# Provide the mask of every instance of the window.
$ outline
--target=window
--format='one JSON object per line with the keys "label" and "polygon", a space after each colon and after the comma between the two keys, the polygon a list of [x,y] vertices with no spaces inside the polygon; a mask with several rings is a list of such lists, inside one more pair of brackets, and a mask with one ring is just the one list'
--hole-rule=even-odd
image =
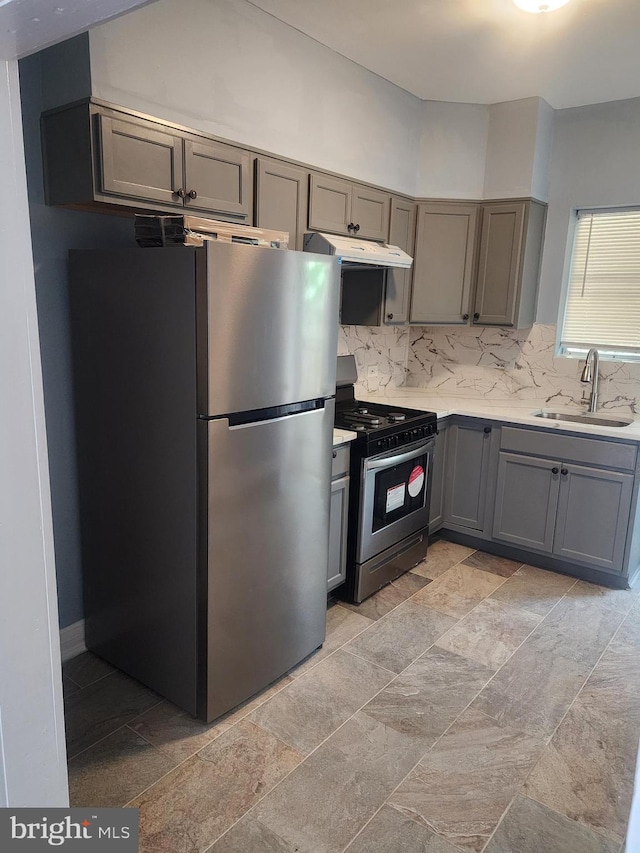
{"label": "window", "polygon": [[631,361],[640,360],[640,209],[579,211],[575,233],[566,305],[560,340],[560,353],[568,355],[583,355],[590,347],[596,347],[606,357]]}

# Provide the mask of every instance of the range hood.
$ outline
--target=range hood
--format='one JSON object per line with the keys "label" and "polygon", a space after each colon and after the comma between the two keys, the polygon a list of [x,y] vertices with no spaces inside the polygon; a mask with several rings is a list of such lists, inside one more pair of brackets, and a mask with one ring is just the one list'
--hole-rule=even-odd
{"label": "range hood", "polygon": [[304,250],[321,254],[327,254],[337,256],[344,268],[381,268],[388,267],[406,269],[412,267],[413,259],[399,247],[352,237],[347,237],[317,232],[304,234]]}

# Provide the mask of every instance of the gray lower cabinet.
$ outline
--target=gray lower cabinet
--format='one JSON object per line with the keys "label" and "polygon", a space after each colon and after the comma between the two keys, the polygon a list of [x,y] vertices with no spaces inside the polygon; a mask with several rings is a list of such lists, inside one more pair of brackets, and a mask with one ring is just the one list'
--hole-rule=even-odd
{"label": "gray lower cabinet", "polygon": [[433,203],[418,204],[417,226],[410,321],[415,324],[467,324],[469,320],[470,303],[474,269],[478,213],[478,205],[463,203]]}
{"label": "gray lower cabinet", "polygon": [[530,327],[535,319],[536,302],[546,213],[546,205],[529,199],[504,202],[486,203],[481,206],[481,225],[477,277],[473,310],[473,323],[479,325],[509,326],[519,328]]}
{"label": "gray lower cabinet", "polygon": [[629,474],[569,464],[564,464],[562,470],[553,552],[557,556],[575,562],[583,563],[612,572],[622,572],[632,498],[634,477]]}
{"label": "gray lower cabinet", "polygon": [[95,209],[104,204],[147,211],[208,213],[222,219],[251,223],[253,218],[253,154],[241,148],[214,140],[183,129],[92,101],[46,112],[42,118],[44,170],[47,203],[85,209]]}
{"label": "gray lower cabinet", "polygon": [[[566,462],[561,459],[543,458],[501,451],[499,455],[497,483],[492,535],[495,540],[546,553],[570,562],[582,564],[610,572],[621,573],[623,569],[633,492],[634,474]],[[578,443],[578,453],[584,449]],[[586,441],[577,437],[576,442]]]}
{"label": "gray lower cabinet", "polygon": [[447,471],[446,461],[448,428],[438,423],[438,433],[436,437],[433,459],[432,477],[430,501],[429,534],[433,534],[443,526],[444,520],[445,478]]}
{"label": "gray lower cabinet", "polygon": [[[383,319],[384,323],[390,325],[402,324],[408,322],[413,269],[396,269],[390,268],[387,272],[385,292],[385,301]],[[413,257],[415,237],[416,205],[411,201],[392,197],[390,207],[389,232],[388,240],[389,244],[397,246]]]}
{"label": "gray lower cabinet", "polygon": [[484,530],[492,428],[490,424],[469,419],[449,426],[447,438],[447,484],[445,500],[445,525],[479,531]]}
{"label": "gray lower cabinet", "polygon": [[327,591],[330,592],[346,581],[347,537],[348,526],[349,466],[349,457],[350,449],[348,445],[341,445],[333,449],[334,457],[332,469],[329,542],[329,555],[327,575]]}
{"label": "gray lower cabinet", "polygon": [[256,160],[256,188],[255,225],[262,228],[289,232],[289,249],[302,250],[304,234],[307,229],[309,172],[301,167],[297,167],[281,161],[259,156]]}

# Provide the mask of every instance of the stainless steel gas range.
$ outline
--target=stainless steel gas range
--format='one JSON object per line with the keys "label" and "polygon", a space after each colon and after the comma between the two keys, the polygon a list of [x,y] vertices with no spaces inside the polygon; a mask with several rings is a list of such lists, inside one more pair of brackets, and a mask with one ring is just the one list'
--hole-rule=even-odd
{"label": "stainless steel gas range", "polygon": [[357,604],[425,558],[427,549],[433,451],[438,420],[434,413],[357,401],[353,387],[358,378],[354,356],[340,356],[338,360],[335,425],[340,428],[357,431],[357,437],[351,444],[349,527],[347,550],[347,581],[335,594]]}

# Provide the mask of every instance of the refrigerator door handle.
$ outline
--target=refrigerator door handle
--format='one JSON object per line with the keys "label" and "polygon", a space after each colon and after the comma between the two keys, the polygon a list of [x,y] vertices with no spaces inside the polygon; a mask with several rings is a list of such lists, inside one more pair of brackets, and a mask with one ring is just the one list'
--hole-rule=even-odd
{"label": "refrigerator door handle", "polygon": [[[318,411],[313,409],[309,409],[291,413],[283,416],[257,420],[249,422],[231,425],[228,426],[229,431],[243,430],[243,429],[259,427],[259,426],[267,424],[274,424],[279,422],[288,421],[308,414],[312,411]],[[229,424],[228,419],[224,419]]]}

